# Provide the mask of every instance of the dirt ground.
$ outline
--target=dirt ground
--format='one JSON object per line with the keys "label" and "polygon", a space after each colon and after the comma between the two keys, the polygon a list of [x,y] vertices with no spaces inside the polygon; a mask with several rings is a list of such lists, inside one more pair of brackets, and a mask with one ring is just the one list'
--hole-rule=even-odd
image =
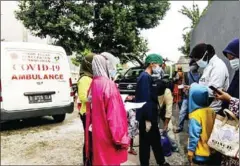
{"label": "dirt ground", "polygon": [[75,111],[73,114],[68,115],[63,123],[55,124],[52,122],[53,120],[49,118],[45,118],[29,120],[21,122],[16,122],[8,123],[3,126],[5,128],[1,132],[1,165],[25,165],[29,164],[34,165],[80,165],[82,157],[81,156],[81,152],[83,133],[82,126],[79,118]]}
{"label": "dirt ground", "polygon": [[[82,157],[83,135],[83,131],[81,122],[76,110],[73,114],[68,114],[65,121],[62,123],[54,123],[51,117],[47,117],[35,119],[31,119],[22,121],[18,121],[8,122],[1,125],[1,165],[82,165]],[[186,141],[186,134],[174,135],[172,131],[169,137],[174,137],[180,148],[180,153],[173,153],[171,157],[165,159],[172,165],[186,165],[185,149]],[[124,165],[139,165],[139,161],[138,156],[129,155],[129,159],[127,163],[124,163]],[[150,163],[154,165],[156,164],[152,154]],[[135,139],[136,144],[138,144],[138,138]],[[138,150],[137,146],[136,148],[137,152]],[[175,121],[173,117],[173,122]]]}

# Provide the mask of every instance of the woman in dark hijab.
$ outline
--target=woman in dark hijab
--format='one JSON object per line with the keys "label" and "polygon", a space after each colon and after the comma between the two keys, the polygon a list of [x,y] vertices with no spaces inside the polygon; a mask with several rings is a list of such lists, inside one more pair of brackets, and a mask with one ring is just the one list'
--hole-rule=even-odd
{"label": "woman in dark hijab", "polygon": [[79,79],[80,81],[81,77],[86,76],[93,78],[91,77],[93,77],[92,64],[93,56],[96,55],[92,53],[84,57],[81,63],[80,73],[80,77]]}
{"label": "woman in dark hijab", "polygon": [[[239,39],[233,39],[223,51],[223,53],[228,59],[230,63],[231,67],[235,73],[227,92],[229,94],[233,97],[238,98],[239,98]],[[229,104],[228,102],[223,102],[222,107],[223,109],[228,108]]]}

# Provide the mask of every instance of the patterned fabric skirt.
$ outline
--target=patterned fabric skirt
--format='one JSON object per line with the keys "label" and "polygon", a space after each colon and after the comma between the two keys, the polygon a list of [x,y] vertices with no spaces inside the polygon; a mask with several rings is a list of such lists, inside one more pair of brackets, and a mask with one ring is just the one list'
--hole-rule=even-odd
{"label": "patterned fabric skirt", "polygon": [[129,137],[133,139],[137,134],[138,136],[139,131],[138,130],[138,121],[136,119],[136,110],[130,110],[127,112],[128,122],[128,133]]}

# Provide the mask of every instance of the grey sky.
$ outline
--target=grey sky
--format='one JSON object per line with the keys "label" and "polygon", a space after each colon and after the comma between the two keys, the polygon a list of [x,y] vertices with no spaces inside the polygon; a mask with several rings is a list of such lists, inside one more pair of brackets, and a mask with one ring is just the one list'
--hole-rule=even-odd
{"label": "grey sky", "polygon": [[[150,52],[160,53],[163,57],[167,57],[172,60],[176,62],[181,54],[177,49],[183,44],[182,35],[183,28],[189,26],[190,22],[187,18],[179,13],[177,12],[181,9],[182,5],[189,7],[191,7],[193,2],[191,1],[171,1],[171,8],[167,13],[163,21],[161,21],[159,26],[155,28],[148,30],[143,30],[142,35],[148,40]],[[11,41],[22,41],[23,35],[23,27],[21,23],[14,18],[14,12],[17,8],[17,1],[1,1],[1,16],[1,38]],[[44,40],[31,36],[33,35],[28,35],[28,41],[31,42],[46,43],[47,41],[45,38]],[[206,6],[208,2],[206,1],[195,1],[199,6],[202,11]]]}
{"label": "grey sky", "polygon": [[[23,26],[21,22],[17,20],[16,19],[14,13],[14,12],[17,8],[18,10],[17,1],[1,1],[1,38],[4,38],[5,40],[12,41],[22,41],[23,37]],[[45,39],[43,40],[39,38],[35,37],[31,35],[28,35],[28,41],[30,42],[45,43],[48,41]]]}

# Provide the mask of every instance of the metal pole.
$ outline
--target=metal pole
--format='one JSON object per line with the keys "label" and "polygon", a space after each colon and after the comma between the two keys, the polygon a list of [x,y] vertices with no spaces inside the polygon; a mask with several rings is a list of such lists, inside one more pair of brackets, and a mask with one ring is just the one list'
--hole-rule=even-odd
{"label": "metal pole", "polygon": [[28,34],[27,30],[23,25],[23,42],[28,42]]}
{"label": "metal pole", "polygon": [[[1,41],[6,41],[4,40],[6,39],[2,38],[2,34],[1,37]],[[3,14],[1,12],[1,18]]]}

